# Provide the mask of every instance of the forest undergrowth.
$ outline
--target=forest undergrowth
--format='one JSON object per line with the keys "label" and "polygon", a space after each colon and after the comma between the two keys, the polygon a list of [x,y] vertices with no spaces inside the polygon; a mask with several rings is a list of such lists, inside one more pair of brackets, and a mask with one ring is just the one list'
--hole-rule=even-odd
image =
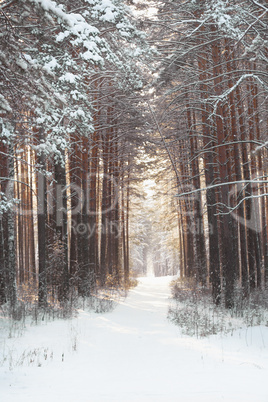
{"label": "forest undergrowth", "polygon": [[[36,365],[40,367],[47,361],[55,359],[55,352],[50,346],[46,346],[39,348],[33,346],[19,352],[7,347],[7,340],[20,338],[24,334],[28,327],[47,324],[57,320],[70,320],[70,332],[68,336],[71,350],[75,352],[77,350],[78,338],[77,330],[72,320],[78,316],[79,311],[100,314],[113,311],[119,302],[126,297],[129,289],[138,285],[137,279],[130,279],[127,286],[117,286],[112,277],[108,279],[105,287],[98,287],[87,297],[83,297],[79,296],[77,291],[72,290],[69,295],[68,300],[60,302],[56,301],[56,295],[49,291],[48,294],[48,303],[46,307],[42,307],[38,306],[38,299],[36,293],[36,285],[32,283],[31,286],[18,286],[18,299],[15,310],[7,303],[0,307],[0,366],[4,365],[7,360],[10,371],[16,367],[24,365],[29,366]],[[62,353],[61,359],[64,361],[64,353]]]}
{"label": "forest undergrowth", "polygon": [[183,334],[199,338],[217,334],[226,334],[231,333],[240,328],[262,325],[268,326],[268,300],[267,289],[256,289],[245,299],[243,292],[238,283],[235,287],[234,304],[233,309],[225,309],[224,300],[218,305],[213,304],[211,289],[199,286],[193,279],[176,279],[170,283],[172,297],[168,312],[168,318],[181,328]]}
{"label": "forest undergrowth", "polygon": [[[97,288],[87,297],[83,297],[79,296],[77,291],[73,290],[70,293],[68,299],[60,302],[56,300],[53,292],[49,292],[48,302],[46,307],[39,307],[36,292],[36,286],[33,284],[27,286],[22,286],[18,287],[18,300],[14,310],[8,302],[0,307],[0,318],[1,336],[11,338],[21,336],[27,325],[37,325],[44,322],[50,322],[59,319],[70,319],[76,316],[79,310],[95,313],[103,313],[112,311],[121,299],[126,297],[128,289],[111,284],[103,288]],[[136,285],[135,281],[131,281],[130,287]]]}

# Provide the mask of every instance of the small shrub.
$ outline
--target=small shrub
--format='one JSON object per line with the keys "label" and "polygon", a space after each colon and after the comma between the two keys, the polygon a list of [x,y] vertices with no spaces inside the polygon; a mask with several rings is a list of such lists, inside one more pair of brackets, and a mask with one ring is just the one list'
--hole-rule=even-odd
{"label": "small shrub", "polygon": [[136,288],[134,287],[138,286],[138,282],[139,283],[137,279],[136,278],[132,278],[132,276],[129,280],[127,289]]}
{"label": "small shrub", "polygon": [[168,313],[168,318],[182,329],[182,333],[187,335],[200,337],[220,333],[225,334],[243,326],[268,325],[268,309],[267,292],[263,290],[258,289],[252,292],[247,299],[243,295],[241,287],[237,284],[235,288],[234,305],[232,309],[225,309],[223,303],[217,307],[213,302],[210,290],[209,288],[199,286],[194,280],[187,280],[176,280],[171,283],[171,291],[173,298],[170,305]]}

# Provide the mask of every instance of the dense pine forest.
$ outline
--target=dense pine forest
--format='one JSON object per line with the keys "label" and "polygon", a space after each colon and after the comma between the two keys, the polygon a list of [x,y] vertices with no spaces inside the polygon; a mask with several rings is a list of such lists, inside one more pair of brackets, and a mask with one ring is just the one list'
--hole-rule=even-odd
{"label": "dense pine forest", "polygon": [[63,304],[77,296],[89,297],[99,289],[111,287],[128,289],[135,275],[145,273],[149,265],[157,276],[178,274],[190,283],[209,290],[216,305],[222,303],[230,310],[234,305],[234,295],[238,288],[246,300],[253,291],[266,288],[268,281],[268,161],[268,9],[266,0],[198,1],[192,0],[149,2],[110,0],[0,0],[0,77],[0,304],[9,304],[11,314],[15,316],[18,303],[29,300],[45,308],[49,305]]}

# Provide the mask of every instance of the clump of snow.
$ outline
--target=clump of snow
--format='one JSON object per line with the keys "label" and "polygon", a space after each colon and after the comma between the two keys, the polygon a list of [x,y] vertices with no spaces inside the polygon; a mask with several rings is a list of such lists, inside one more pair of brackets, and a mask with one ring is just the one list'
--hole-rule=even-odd
{"label": "clump of snow", "polygon": [[213,2],[206,3],[207,9],[203,16],[211,18],[217,24],[219,29],[229,36],[230,36],[236,39],[240,39],[241,33],[239,27],[240,22],[241,24],[241,18],[237,12],[235,12],[234,7],[227,2],[223,0],[217,0]]}
{"label": "clump of snow", "polygon": [[[69,27],[69,31],[75,35],[77,35],[80,33],[91,34],[95,34],[99,32],[97,28],[92,26],[86,22],[84,18],[81,14],[73,13],[68,13],[63,11],[63,4],[58,4],[54,1],[48,0],[30,0],[33,2],[41,6],[45,11],[49,11],[58,18]],[[62,37],[57,36],[57,40],[62,40]],[[66,35],[66,30],[65,33]]]}
{"label": "clump of snow", "polygon": [[59,42],[63,41],[64,39],[70,35],[70,31],[66,30],[67,31],[61,32],[56,36],[56,41]]}
{"label": "clump of snow", "polygon": [[52,57],[50,61],[46,63],[45,63],[43,68],[49,73],[52,73],[53,70],[55,70],[55,68],[59,67],[59,65],[56,59],[57,58]]}
{"label": "clump of snow", "polygon": [[86,52],[82,53],[81,57],[86,61],[89,61],[97,63],[95,64],[101,63],[103,62],[103,58],[97,54],[94,54],[92,51],[88,50]]}
{"label": "clump of snow", "polygon": [[114,5],[110,0],[102,0],[94,3],[93,9],[94,11],[99,13],[99,18],[101,21],[110,22],[115,22],[116,19],[118,15],[118,13],[115,6]]}
{"label": "clump of snow", "polygon": [[74,83],[76,82],[77,76],[72,73],[68,72],[67,72],[58,79],[61,81],[65,81],[73,84]]}
{"label": "clump of snow", "polygon": [[39,63],[38,62],[37,60],[32,58],[31,55],[27,54],[24,54],[24,58],[28,61],[27,62],[33,66],[35,66]]}
{"label": "clump of snow", "polygon": [[70,117],[75,118],[81,118],[85,117],[85,112],[81,109],[79,107],[79,109],[73,112],[71,112]]}
{"label": "clump of snow", "polygon": [[27,70],[27,65],[26,61],[21,58],[17,58],[16,61],[16,63],[21,69],[26,70]]}
{"label": "clump of snow", "polygon": [[0,94],[0,108],[1,108],[6,111],[8,112],[12,112],[12,109],[8,102],[4,97],[4,96]]}

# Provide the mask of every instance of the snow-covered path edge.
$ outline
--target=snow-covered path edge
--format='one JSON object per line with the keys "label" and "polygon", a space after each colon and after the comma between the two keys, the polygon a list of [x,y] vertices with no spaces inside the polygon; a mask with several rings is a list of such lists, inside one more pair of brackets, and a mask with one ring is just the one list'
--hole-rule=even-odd
{"label": "snow-covered path edge", "polygon": [[[187,402],[217,401],[236,402],[268,402],[268,389],[266,384],[268,376],[268,328],[263,326],[238,331],[227,337],[214,336],[204,339],[196,339],[181,335],[179,328],[168,322],[167,317],[170,278],[151,278],[141,278],[138,287],[130,291],[127,299],[121,302],[113,312],[101,315],[80,311],[79,316],[71,320],[51,322],[44,326],[30,327],[22,337],[5,341],[1,346],[7,358],[0,370],[0,401],[11,402],[41,402],[46,401],[83,402],[122,401]],[[11,358],[13,369],[9,370],[10,363]]]}

